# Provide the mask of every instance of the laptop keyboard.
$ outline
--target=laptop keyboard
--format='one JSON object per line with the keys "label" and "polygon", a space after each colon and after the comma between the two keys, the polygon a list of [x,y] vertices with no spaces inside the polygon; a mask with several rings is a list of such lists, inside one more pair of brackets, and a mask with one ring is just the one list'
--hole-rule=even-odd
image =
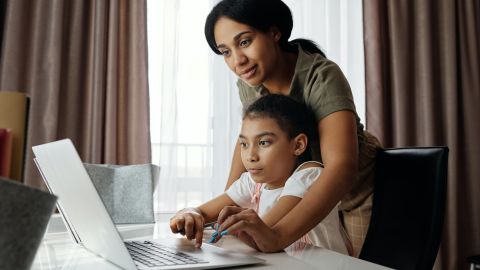
{"label": "laptop keyboard", "polygon": [[180,265],[197,264],[202,263],[207,263],[207,261],[202,260],[189,255],[178,251],[172,248],[167,247],[154,242],[146,241],[130,241],[125,243],[127,248],[132,258],[135,262],[139,262],[149,267],[167,266]]}

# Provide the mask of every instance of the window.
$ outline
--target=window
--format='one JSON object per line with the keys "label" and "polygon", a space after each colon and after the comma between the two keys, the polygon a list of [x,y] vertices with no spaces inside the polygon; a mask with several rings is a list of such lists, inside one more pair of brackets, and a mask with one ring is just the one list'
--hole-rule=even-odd
{"label": "window", "polygon": [[157,211],[175,210],[192,205],[197,205],[202,201],[213,196],[206,188],[212,176],[212,143],[210,107],[209,74],[208,62],[209,50],[203,36],[203,23],[210,7],[208,1],[189,0],[173,1],[148,1],[149,88],[150,93],[152,152],[152,162],[161,166],[161,177],[157,194]]}

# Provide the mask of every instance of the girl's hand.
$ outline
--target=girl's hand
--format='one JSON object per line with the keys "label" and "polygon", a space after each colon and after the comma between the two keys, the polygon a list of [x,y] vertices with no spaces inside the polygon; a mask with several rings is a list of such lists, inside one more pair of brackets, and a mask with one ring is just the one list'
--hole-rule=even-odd
{"label": "girl's hand", "polygon": [[[228,234],[237,236],[244,243],[262,252],[275,252],[281,250],[279,243],[279,237],[276,231],[265,224],[254,210],[231,206],[228,206],[223,208],[219,215],[217,222],[221,225],[218,228],[219,235],[223,233],[222,236]],[[217,236],[216,240],[220,239]]]}
{"label": "girl's hand", "polygon": [[173,233],[179,233],[186,236],[190,240],[195,239],[196,243],[195,246],[200,247],[202,243],[203,231],[203,227],[205,222],[201,212],[194,208],[186,208],[176,213],[175,216],[170,219],[170,228]]}

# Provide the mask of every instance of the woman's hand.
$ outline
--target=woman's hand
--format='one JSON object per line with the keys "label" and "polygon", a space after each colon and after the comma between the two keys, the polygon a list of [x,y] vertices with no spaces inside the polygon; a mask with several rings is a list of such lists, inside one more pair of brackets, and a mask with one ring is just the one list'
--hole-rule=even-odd
{"label": "woman's hand", "polygon": [[221,225],[217,228],[219,233],[224,235],[228,234],[237,236],[241,241],[258,250],[264,252],[275,252],[281,250],[282,248],[279,243],[279,237],[275,230],[265,224],[254,210],[231,206],[227,206],[222,209],[216,222]]}
{"label": "woman's hand", "polygon": [[203,232],[203,227],[205,222],[203,217],[199,210],[195,208],[186,208],[176,213],[175,216],[170,219],[170,228],[173,233],[179,233],[186,236],[190,240],[195,239],[196,243],[195,246],[200,247],[202,242]]}

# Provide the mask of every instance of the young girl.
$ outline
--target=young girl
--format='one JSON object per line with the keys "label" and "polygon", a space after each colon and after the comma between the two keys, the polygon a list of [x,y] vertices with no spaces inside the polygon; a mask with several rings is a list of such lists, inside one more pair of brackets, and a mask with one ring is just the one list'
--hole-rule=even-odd
{"label": "young girl", "polygon": [[[216,220],[223,207],[231,205],[254,209],[257,213],[268,226],[273,226],[299,202],[312,183],[318,178],[322,171],[321,163],[310,161],[309,138],[311,124],[308,111],[300,104],[287,96],[271,94],[260,98],[248,107],[244,113],[239,141],[242,162],[247,170],[224,194],[196,208],[179,211],[171,220],[170,226],[173,233],[184,232],[190,240],[195,236],[198,247],[201,242],[204,223]],[[348,254],[342,233],[337,207],[334,207],[330,213],[315,227],[293,244],[297,245],[301,242],[327,248],[341,253]],[[229,232],[227,231],[213,233],[211,243]]]}

